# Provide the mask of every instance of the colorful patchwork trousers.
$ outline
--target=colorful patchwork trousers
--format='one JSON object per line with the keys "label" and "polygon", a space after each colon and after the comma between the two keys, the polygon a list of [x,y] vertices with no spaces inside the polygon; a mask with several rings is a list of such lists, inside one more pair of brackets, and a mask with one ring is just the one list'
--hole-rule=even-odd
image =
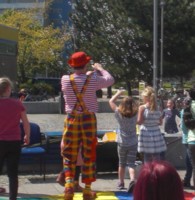
{"label": "colorful patchwork trousers", "polygon": [[75,170],[78,152],[81,144],[83,161],[83,165],[81,169],[82,175],[82,182],[86,184],[86,183],[90,183],[95,181],[96,179],[96,160],[97,130],[97,126],[96,117],[94,113],[87,112],[89,113],[79,113],[67,114],[67,116],[64,123],[64,131],[63,136],[64,148],[62,151],[63,161],[65,176],[74,179]]}

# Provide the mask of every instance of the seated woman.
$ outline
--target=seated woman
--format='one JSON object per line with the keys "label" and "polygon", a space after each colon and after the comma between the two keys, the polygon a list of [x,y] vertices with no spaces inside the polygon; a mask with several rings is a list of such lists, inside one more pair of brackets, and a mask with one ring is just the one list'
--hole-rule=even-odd
{"label": "seated woman", "polygon": [[140,172],[136,185],[135,185],[133,194],[134,196],[134,200],[184,200],[184,195],[182,183],[180,178],[175,168],[169,163],[165,161],[152,161],[154,162],[149,162],[143,165],[143,166]]}

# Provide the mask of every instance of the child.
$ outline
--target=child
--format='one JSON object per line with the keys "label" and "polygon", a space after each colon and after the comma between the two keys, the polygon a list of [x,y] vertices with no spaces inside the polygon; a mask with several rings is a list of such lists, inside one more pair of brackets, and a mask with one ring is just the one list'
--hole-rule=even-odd
{"label": "child", "polygon": [[159,126],[162,123],[161,112],[157,110],[157,106],[155,93],[152,87],[148,86],[143,90],[142,94],[143,102],[144,104],[139,106],[138,113],[138,118],[137,122],[140,126],[140,133],[138,139],[138,152],[144,154],[144,162],[149,162],[155,160],[160,160],[161,158],[161,153],[166,151],[166,146],[164,138],[161,133]]}
{"label": "child", "polygon": [[164,127],[164,131],[169,134],[178,133],[178,130],[176,121],[176,117],[177,115],[180,119],[180,113],[175,107],[174,100],[170,99],[168,99],[167,104],[167,108],[163,110],[162,118],[166,119],[165,120]]}
{"label": "child", "polygon": [[0,80],[0,172],[2,171],[3,165],[5,161],[7,165],[7,172],[9,179],[9,200],[16,200],[18,191],[18,168],[21,149],[21,139],[20,124],[20,120],[22,120],[24,128],[25,133],[24,140],[24,144],[27,145],[29,144],[30,131],[30,127],[28,119],[25,111],[25,107],[23,105],[19,100],[10,98],[11,92],[11,86],[12,84],[9,78],[3,77]]}
{"label": "child", "polygon": [[117,131],[117,145],[119,161],[118,173],[119,181],[118,185],[118,189],[123,189],[124,187],[124,181],[125,171],[126,165],[127,165],[129,169],[130,181],[129,187],[127,191],[129,193],[133,191],[133,187],[135,183],[135,165],[137,150],[137,140],[136,131],[137,111],[138,107],[134,100],[130,97],[124,97],[119,106],[117,106],[115,102],[118,98],[123,92],[123,90],[118,90],[114,96],[110,99],[109,103],[111,108],[115,113],[115,117],[119,125],[119,127]]}
{"label": "child", "polygon": [[82,144],[83,163],[82,170],[82,182],[85,183],[85,187],[83,191],[83,200],[90,200],[94,199],[91,190],[91,183],[96,180],[96,168],[95,170],[96,162],[96,149],[97,139],[96,135],[97,131],[97,126],[95,113],[98,111],[98,106],[96,94],[96,91],[102,88],[109,87],[114,83],[114,79],[107,71],[103,69],[102,64],[96,63],[91,67],[99,73],[92,73],[94,72],[87,73],[88,68],[88,64],[91,58],[83,52],[76,52],[75,54],[74,52],[68,61],[69,66],[75,71],[70,75],[66,75],[62,76],[61,82],[62,90],[64,96],[65,104],[65,110],[67,114],[64,125],[64,131],[62,139],[64,144],[64,148],[61,153],[63,157],[63,161],[65,177],[65,189],[64,200],[73,200],[74,194],[74,178],[77,156],[81,142]]}

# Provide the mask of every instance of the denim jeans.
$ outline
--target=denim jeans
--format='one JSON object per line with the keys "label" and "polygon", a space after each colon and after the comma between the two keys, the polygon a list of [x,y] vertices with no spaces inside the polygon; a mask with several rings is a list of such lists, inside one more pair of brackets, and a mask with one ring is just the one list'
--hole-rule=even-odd
{"label": "denim jeans", "polygon": [[184,182],[186,183],[190,183],[192,175],[192,164],[191,155],[190,151],[188,147],[188,144],[185,144],[186,151],[185,162],[186,168],[186,172],[184,178]]}
{"label": "denim jeans", "polygon": [[193,174],[193,183],[195,187],[195,144],[188,144],[188,146],[190,153],[192,162]]}

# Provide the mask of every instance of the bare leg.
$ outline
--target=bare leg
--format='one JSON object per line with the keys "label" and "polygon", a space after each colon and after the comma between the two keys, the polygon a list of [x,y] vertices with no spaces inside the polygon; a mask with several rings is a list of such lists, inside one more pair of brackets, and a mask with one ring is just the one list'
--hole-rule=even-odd
{"label": "bare leg", "polygon": [[118,171],[118,176],[120,183],[124,183],[125,169],[125,167],[119,166]]}
{"label": "bare leg", "polygon": [[135,181],[135,170],[136,169],[129,167],[129,171],[130,179],[131,181]]}

